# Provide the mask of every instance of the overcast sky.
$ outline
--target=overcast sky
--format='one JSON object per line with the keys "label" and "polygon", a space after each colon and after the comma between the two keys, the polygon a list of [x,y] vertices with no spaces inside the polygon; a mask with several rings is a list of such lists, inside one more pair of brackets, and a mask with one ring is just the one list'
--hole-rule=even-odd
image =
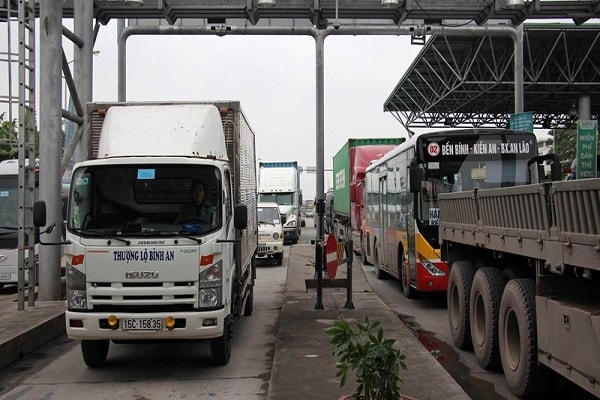
{"label": "overcast sky", "polygon": [[[297,161],[303,167],[316,166],[316,118],[315,43],[313,37],[293,36],[131,36],[127,43],[127,100],[239,100],[256,134],[257,159],[265,161]],[[422,47],[410,45],[410,36],[330,36],[325,41],[324,61],[325,77],[325,124],[324,157],[325,169],[331,169],[333,156],[349,138],[382,137],[406,137],[406,131],[391,113],[383,112],[383,105]],[[94,58],[94,101],[117,101],[117,50],[116,21],[101,27],[94,49],[100,51]],[[316,192],[316,174],[302,173],[301,178],[304,199],[313,198]],[[325,190],[332,185],[331,172],[325,171]]]}

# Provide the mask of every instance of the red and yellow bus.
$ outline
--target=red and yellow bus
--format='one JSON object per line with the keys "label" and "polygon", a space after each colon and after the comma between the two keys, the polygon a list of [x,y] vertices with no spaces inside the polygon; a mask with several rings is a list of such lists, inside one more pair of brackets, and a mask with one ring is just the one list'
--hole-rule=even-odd
{"label": "red and yellow bus", "polygon": [[371,164],[366,170],[365,187],[365,231],[364,252],[367,262],[374,264],[377,277],[381,279],[390,276],[400,280],[405,297],[413,298],[420,292],[438,292],[447,290],[449,267],[441,261],[440,244],[438,238],[439,212],[437,196],[442,193],[480,188],[492,188],[529,183],[528,164],[537,154],[537,142],[534,133],[494,129],[464,129],[416,134]]}

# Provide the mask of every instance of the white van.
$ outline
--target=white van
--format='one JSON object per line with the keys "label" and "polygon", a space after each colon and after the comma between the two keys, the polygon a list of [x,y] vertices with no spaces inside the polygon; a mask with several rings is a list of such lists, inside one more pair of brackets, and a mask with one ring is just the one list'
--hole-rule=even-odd
{"label": "white van", "polygon": [[256,255],[256,259],[275,259],[278,265],[282,265],[284,248],[283,243],[284,236],[283,227],[281,220],[279,207],[277,203],[262,202],[257,204],[258,224],[258,249]]}

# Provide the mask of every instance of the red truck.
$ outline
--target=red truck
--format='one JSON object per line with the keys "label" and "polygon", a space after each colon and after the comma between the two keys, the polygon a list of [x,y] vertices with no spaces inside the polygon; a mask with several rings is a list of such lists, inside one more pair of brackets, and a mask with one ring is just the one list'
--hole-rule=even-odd
{"label": "red truck", "polygon": [[363,199],[365,171],[371,162],[378,159],[404,141],[404,138],[364,138],[362,139],[349,139],[333,157],[333,166],[334,180],[333,197],[334,197],[332,217],[333,232],[338,241],[353,240],[354,251],[359,254],[363,253],[362,237],[363,239],[364,204]]}

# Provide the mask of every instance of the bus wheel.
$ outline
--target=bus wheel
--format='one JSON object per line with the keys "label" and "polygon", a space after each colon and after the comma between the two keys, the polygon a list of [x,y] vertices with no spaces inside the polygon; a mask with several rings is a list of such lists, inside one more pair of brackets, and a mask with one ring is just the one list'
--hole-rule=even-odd
{"label": "bus wheel", "polygon": [[375,272],[376,278],[382,280],[387,279],[387,273],[381,269],[381,264],[379,254],[379,250],[376,245],[375,247],[374,254],[375,268]]}
{"label": "bus wheel", "polygon": [[472,264],[467,261],[457,261],[451,264],[447,293],[447,305],[450,330],[454,344],[461,349],[470,349],[472,345],[471,341],[469,317],[469,300],[471,287],[474,275],[474,270]]}
{"label": "bus wheel", "polygon": [[400,275],[402,286],[402,290],[406,298],[413,299],[417,297],[417,290],[411,286],[411,280],[409,272],[409,264],[407,259],[404,263],[404,258],[402,255],[399,261],[400,272],[401,271]]}
{"label": "bus wheel", "polygon": [[86,365],[92,368],[100,367],[104,365],[106,360],[110,342],[107,340],[81,340],[81,348],[84,361]]}
{"label": "bus wheel", "polygon": [[500,306],[499,325],[499,346],[503,370],[509,388],[517,397],[526,397],[540,395],[550,375],[548,369],[538,363],[537,352],[537,338],[535,308],[535,282],[530,279],[512,279],[505,286]]}
{"label": "bus wheel", "polygon": [[475,272],[470,295],[470,328],[474,352],[477,360],[481,367],[488,369],[497,369],[500,365],[500,358],[498,340],[498,317],[504,281],[501,271],[495,268],[489,267],[484,267],[479,269]]}

